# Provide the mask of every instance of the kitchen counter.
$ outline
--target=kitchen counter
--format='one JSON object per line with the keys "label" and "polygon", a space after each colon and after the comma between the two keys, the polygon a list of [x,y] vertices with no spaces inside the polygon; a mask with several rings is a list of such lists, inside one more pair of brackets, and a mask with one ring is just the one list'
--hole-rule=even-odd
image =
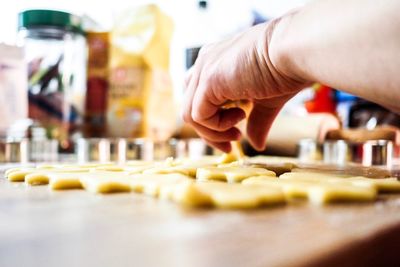
{"label": "kitchen counter", "polygon": [[0,182],[0,266],[208,266],[269,266],[390,266],[395,263],[400,264],[398,249],[400,245],[400,195],[384,195],[374,204],[338,204],[325,207],[312,206],[304,202],[283,206],[250,211],[217,210],[209,209],[186,209],[172,203],[133,193],[106,195],[93,195],[82,190],[60,191],[51,191],[45,186],[27,187],[22,183],[10,183],[1,177]]}

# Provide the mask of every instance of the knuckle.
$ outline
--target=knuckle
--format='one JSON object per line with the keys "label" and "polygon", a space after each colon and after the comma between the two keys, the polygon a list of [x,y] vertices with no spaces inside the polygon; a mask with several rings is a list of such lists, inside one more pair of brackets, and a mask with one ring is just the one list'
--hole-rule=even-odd
{"label": "knuckle", "polygon": [[200,48],[200,49],[198,53],[198,58],[202,58],[202,57],[207,55],[211,49],[212,48],[212,44],[206,44],[204,45]]}
{"label": "knuckle", "polygon": [[185,111],[182,115],[182,119],[187,123],[191,123],[192,122],[192,118],[191,118],[190,114],[189,114],[186,112]]}
{"label": "knuckle", "polygon": [[207,53],[208,47],[208,45],[203,45],[200,49],[198,53],[198,57],[202,57],[203,56]]}
{"label": "knuckle", "polygon": [[201,123],[202,121],[202,117],[199,112],[195,111],[192,111],[192,112],[191,116],[194,122]]}

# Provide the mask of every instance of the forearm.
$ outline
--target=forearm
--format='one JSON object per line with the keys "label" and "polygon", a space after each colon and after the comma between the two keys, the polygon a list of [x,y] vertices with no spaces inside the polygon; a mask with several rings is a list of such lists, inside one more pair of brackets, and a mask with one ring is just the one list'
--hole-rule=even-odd
{"label": "forearm", "polygon": [[296,12],[281,19],[274,30],[269,46],[269,53],[272,61],[276,68],[289,77],[297,79],[303,79],[322,83],[379,103],[395,110],[400,111],[400,1],[392,0],[379,1],[369,0],[351,0],[347,1],[331,0],[321,0],[310,3]]}

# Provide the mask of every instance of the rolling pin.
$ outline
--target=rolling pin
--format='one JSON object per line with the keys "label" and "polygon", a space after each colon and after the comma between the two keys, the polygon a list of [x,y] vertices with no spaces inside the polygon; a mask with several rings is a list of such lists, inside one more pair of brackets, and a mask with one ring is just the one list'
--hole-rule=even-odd
{"label": "rolling pin", "polygon": [[319,113],[317,114],[309,114],[306,116],[278,115],[271,128],[267,140],[267,147],[265,152],[269,154],[288,156],[296,156],[297,152],[297,145],[301,139],[312,139],[319,142],[323,142],[327,133],[332,130],[340,129],[340,123],[336,116],[328,113]]}

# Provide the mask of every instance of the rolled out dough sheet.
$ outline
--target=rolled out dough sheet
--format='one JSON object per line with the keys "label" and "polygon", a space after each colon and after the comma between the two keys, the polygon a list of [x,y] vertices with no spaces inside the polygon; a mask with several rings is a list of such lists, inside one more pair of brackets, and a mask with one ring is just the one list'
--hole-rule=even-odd
{"label": "rolled out dough sheet", "polygon": [[295,198],[307,198],[311,203],[318,204],[322,204],[336,202],[357,202],[372,201],[376,199],[377,191],[373,186],[358,186],[345,181],[342,183],[337,182],[333,183],[329,182],[315,182],[297,180],[283,179],[280,178],[276,179],[266,176],[259,176],[257,177],[251,177],[243,181],[242,184],[253,185],[264,185],[270,187],[277,187],[282,189],[288,199]]}
{"label": "rolled out dough sheet", "polygon": [[230,167],[214,167],[198,168],[196,178],[201,181],[210,181],[214,180],[221,181],[226,181],[230,183],[240,182],[245,179],[249,177],[262,175],[267,176],[275,177],[275,173],[266,169],[262,168],[244,167],[245,166],[239,167],[232,166]]}

